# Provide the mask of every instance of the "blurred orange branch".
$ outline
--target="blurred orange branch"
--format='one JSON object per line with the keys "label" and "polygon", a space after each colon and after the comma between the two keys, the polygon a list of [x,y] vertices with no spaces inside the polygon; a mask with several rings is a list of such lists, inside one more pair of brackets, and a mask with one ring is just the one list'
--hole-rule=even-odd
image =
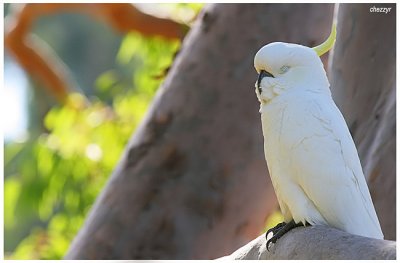
{"label": "blurred orange branch", "polygon": [[41,16],[48,14],[65,11],[73,11],[80,12],[100,18],[111,25],[117,30],[124,33],[134,30],[138,31],[144,35],[149,36],[158,35],[167,39],[179,39],[183,37],[188,30],[188,26],[168,19],[157,17],[143,13],[131,4],[124,3],[116,4],[95,4],[61,3],[54,4],[46,3],[38,4],[25,4],[17,11],[7,16],[5,26],[6,30],[5,37],[5,46],[23,68],[34,78],[41,82],[46,89],[62,103],[64,102],[71,88],[67,81],[70,80],[68,69],[57,55],[48,47],[38,39],[28,33],[34,21]]}

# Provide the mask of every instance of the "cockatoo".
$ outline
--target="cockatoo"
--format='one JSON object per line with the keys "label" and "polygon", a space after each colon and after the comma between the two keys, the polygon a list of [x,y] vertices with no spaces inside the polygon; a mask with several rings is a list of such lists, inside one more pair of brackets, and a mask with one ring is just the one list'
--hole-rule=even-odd
{"label": "cockatoo", "polygon": [[291,43],[274,42],[264,46],[255,54],[254,65],[259,75],[256,85],[256,92],[260,105],[265,155],[272,183],[285,221],[271,229],[267,233],[273,232],[273,237],[267,241],[267,247],[292,228],[301,225],[328,225],[352,234],[383,240],[383,234],[374,208],[355,145],[343,116],[332,99],[327,76],[322,63],[319,57],[333,47],[336,37],[336,28],[334,24],[331,34],[323,44],[313,48]]}

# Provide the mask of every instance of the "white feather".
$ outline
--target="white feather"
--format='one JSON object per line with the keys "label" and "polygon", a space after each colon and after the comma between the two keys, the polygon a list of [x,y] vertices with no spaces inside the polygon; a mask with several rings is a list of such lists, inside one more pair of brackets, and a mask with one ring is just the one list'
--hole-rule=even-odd
{"label": "white feather", "polygon": [[[273,74],[275,78],[266,77],[261,82],[261,95],[256,88],[257,96],[261,103],[261,111],[265,153],[272,182],[286,223],[292,219],[297,223],[326,224],[353,234],[374,238],[383,239],[383,234],[369,192],[355,145],[342,115],[332,99],[326,74],[319,58],[312,49],[298,45],[282,43],[273,43],[264,47],[256,54],[255,63],[257,71],[266,70]],[[282,72],[281,67],[288,67],[287,72]]]}

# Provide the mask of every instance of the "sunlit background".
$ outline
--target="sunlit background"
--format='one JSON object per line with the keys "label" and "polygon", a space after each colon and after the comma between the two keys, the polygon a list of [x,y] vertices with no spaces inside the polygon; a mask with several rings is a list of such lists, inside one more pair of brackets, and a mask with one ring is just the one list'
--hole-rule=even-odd
{"label": "sunlit background", "polygon": [[4,83],[5,83],[3,92],[5,98],[8,98],[3,101],[3,112],[10,112],[14,114],[4,114],[4,135],[6,142],[14,141],[15,142],[23,142],[28,139],[27,122],[27,90],[29,87],[28,79],[23,70],[13,61],[8,56],[5,61],[4,76]]}
{"label": "sunlit background", "polygon": [[[125,145],[144,115],[157,89],[161,83],[180,45],[180,40],[167,40],[157,36],[146,37],[135,31],[125,34],[116,31],[106,23],[81,14],[57,12],[49,15],[37,17],[30,32],[39,38],[56,54],[69,70],[76,86],[65,103],[59,103],[42,84],[24,71],[9,51],[5,50],[4,73],[4,94],[3,105],[5,134],[4,186],[5,257],[9,259],[59,259],[63,257],[71,242],[81,226],[91,206],[119,159]],[[162,16],[168,15],[173,19],[189,25],[201,8],[203,4],[174,4],[152,5],[141,5],[141,8],[147,12]],[[4,4],[5,16],[10,14],[11,4]]]}

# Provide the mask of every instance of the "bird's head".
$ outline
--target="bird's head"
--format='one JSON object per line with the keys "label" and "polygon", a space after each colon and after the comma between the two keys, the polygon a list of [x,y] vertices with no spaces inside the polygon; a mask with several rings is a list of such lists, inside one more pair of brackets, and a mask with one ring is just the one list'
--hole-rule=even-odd
{"label": "bird's head", "polygon": [[336,27],[333,25],[331,34],[326,41],[317,47],[311,48],[296,44],[277,42],[271,43],[262,47],[255,56],[254,61],[254,65],[256,70],[259,75],[256,85],[256,94],[261,103],[266,103],[281,93],[287,90],[293,90],[306,89],[315,92],[329,92],[329,83],[322,63],[319,57],[330,50],[334,44],[336,36]]}

